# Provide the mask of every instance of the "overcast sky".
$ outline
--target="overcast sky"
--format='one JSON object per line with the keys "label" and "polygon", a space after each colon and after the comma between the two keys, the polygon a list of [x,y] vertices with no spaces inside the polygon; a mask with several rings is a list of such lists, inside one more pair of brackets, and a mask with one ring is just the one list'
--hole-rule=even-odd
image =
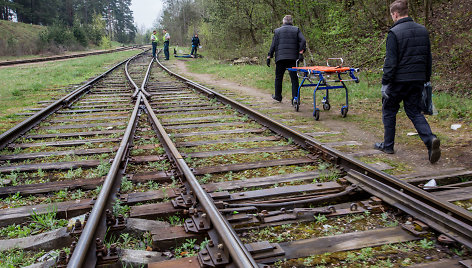
{"label": "overcast sky", "polygon": [[152,27],[157,18],[160,17],[163,5],[162,0],[132,0],[131,9],[133,12],[135,22],[139,28],[143,25],[148,29]]}

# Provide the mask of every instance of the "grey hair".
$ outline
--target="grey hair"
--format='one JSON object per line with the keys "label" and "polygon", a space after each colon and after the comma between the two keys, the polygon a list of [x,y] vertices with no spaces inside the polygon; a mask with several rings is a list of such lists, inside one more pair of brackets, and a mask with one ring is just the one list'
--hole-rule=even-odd
{"label": "grey hair", "polygon": [[291,24],[289,25],[293,24],[293,20],[291,15],[286,15],[283,19],[283,24]]}

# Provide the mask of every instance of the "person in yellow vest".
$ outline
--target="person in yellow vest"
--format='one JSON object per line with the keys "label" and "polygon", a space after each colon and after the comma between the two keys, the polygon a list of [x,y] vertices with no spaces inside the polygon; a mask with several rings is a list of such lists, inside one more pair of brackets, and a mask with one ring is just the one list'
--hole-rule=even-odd
{"label": "person in yellow vest", "polygon": [[151,34],[152,50],[152,54],[153,58],[156,58],[156,52],[158,39],[156,34],[157,32],[158,31],[154,30],[152,36]]}
{"label": "person in yellow vest", "polygon": [[163,31],[164,36],[163,38],[164,44],[164,48],[165,60],[169,60],[169,48],[170,38],[170,34],[168,33],[167,32],[165,28]]}

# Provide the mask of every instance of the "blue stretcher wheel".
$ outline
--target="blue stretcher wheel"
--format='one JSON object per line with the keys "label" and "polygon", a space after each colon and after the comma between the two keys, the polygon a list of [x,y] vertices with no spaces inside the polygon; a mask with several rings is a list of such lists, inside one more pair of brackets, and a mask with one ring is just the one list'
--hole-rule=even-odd
{"label": "blue stretcher wheel", "polygon": [[320,114],[320,110],[317,108],[316,108],[313,114],[315,120],[318,121],[319,119]]}
{"label": "blue stretcher wheel", "polygon": [[344,106],[341,108],[341,114],[343,118],[347,116],[348,111],[348,107]]}
{"label": "blue stretcher wheel", "polygon": [[294,106],[294,107],[297,112],[299,111],[300,103],[299,99],[296,97],[293,99],[292,100],[292,106]]}
{"label": "blue stretcher wheel", "polygon": [[326,101],[323,105],[323,109],[326,110],[330,110],[331,107],[329,103],[327,102]]}

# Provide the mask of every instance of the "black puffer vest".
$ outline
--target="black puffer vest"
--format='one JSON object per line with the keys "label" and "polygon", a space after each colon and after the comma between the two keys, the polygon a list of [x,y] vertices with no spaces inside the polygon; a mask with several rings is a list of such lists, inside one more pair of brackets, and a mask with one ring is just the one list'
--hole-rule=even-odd
{"label": "black puffer vest", "polygon": [[[280,60],[294,60],[298,59],[299,55],[299,51],[305,49],[306,40],[301,33],[298,27],[293,26],[285,23],[282,27],[275,29],[274,34],[274,38],[271,49],[271,52],[275,52],[276,62]],[[269,51],[269,57],[271,54]]]}
{"label": "black puffer vest", "polygon": [[399,20],[389,31],[395,35],[397,42],[397,64],[395,74],[392,81],[397,82],[424,81],[429,81],[431,74],[431,53],[429,35],[427,29],[423,26],[414,22],[410,17],[407,17]]}

